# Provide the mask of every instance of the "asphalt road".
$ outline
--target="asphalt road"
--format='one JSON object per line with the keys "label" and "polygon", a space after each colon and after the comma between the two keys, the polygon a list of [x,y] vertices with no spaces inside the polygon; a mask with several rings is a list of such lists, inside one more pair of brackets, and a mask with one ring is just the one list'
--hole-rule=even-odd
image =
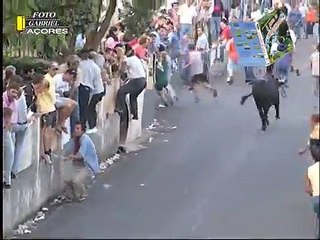
{"label": "asphalt road", "polygon": [[[244,106],[240,106],[240,97],[249,92],[249,87],[244,84],[241,75],[233,85],[229,86],[221,79],[215,81],[219,96],[216,100],[203,91],[201,103],[194,103],[191,94],[186,91],[179,92],[180,102],[171,108],[154,110],[154,116],[149,112],[148,119],[157,118],[163,127],[150,143],[145,143],[146,149],[126,155],[104,173],[90,189],[89,196],[85,202],[63,205],[49,215],[29,237],[34,238],[196,238],[310,238],[314,236],[313,217],[310,200],[303,190],[303,176],[306,166],[310,163],[308,156],[298,157],[297,150],[305,144],[308,137],[308,120],[316,101],[311,94],[311,78],[307,59],[311,52],[311,40],[304,40],[299,44],[295,60],[301,71],[301,77],[290,75],[290,86],[287,99],[281,99],[280,120],[274,120],[275,113],[273,109],[269,112],[270,125],[265,134],[260,132],[261,125],[258,113],[252,100],[247,101]],[[148,96],[149,108],[154,107],[155,100]],[[176,130],[167,130],[173,126],[177,126]]]}

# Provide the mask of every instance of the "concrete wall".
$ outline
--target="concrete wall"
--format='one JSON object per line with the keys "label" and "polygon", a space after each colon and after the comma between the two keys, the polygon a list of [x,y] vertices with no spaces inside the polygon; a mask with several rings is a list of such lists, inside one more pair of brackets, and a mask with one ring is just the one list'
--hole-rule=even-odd
{"label": "concrete wall", "polygon": [[[37,139],[40,139],[40,128],[39,121],[36,121],[31,124],[26,131],[21,154],[22,158],[18,168],[18,173],[19,173],[28,168],[32,165],[34,159],[38,159],[40,153],[34,153],[32,150],[37,148],[40,149],[40,141],[37,141]],[[29,148],[30,144],[32,144],[32,148]],[[36,141],[33,140],[36,139]]]}
{"label": "concrete wall", "polygon": [[[40,209],[42,205],[46,203],[51,198],[56,196],[62,192],[64,187],[63,177],[69,173],[64,170],[65,162],[61,160],[61,149],[62,143],[67,141],[71,136],[65,135],[62,137],[55,137],[54,141],[56,152],[58,157],[53,159],[53,166],[47,165],[40,160],[39,152],[40,140],[40,129],[39,120],[32,124],[28,130],[25,142],[25,148],[22,161],[22,170],[17,179],[13,180],[12,189],[5,191],[3,197],[3,235],[5,236],[11,232],[20,222],[24,221],[27,217]],[[119,81],[115,79],[111,86],[107,86],[106,95],[97,107],[98,111],[98,133],[90,135],[96,146],[100,161],[115,153],[118,147],[119,141],[119,136],[120,118],[118,114],[113,113],[114,109],[116,93],[120,85]],[[127,141],[132,141],[141,135],[141,121],[143,108],[144,92],[138,97],[139,116],[139,120],[129,124],[130,130],[128,133]]]}
{"label": "concrete wall", "polygon": [[138,120],[131,120],[129,123],[128,131],[127,136],[126,143],[130,143],[134,141],[136,139],[140,137],[141,137],[142,131],[142,119],[143,109],[144,103],[143,105],[144,100],[145,90],[143,90],[143,92],[139,95],[137,99],[138,107]]}

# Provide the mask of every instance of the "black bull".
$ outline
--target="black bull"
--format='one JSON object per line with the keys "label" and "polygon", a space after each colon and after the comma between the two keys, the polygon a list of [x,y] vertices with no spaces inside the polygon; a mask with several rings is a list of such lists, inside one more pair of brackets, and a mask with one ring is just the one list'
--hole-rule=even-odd
{"label": "black bull", "polygon": [[269,124],[268,116],[268,112],[271,106],[275,106],[276,114],[275,118],[280,120],[279,111],[279,84],[278,80],[271,76],[264,80],[253,82],[252,86],[252,90],[250,94],[243,96],[242,96],[240,104],[243,105],[247,99],[251,96],[253,96],[256,106],[259,112],[260,117],[262,122],[262,131],[265,131],[267,127]]}

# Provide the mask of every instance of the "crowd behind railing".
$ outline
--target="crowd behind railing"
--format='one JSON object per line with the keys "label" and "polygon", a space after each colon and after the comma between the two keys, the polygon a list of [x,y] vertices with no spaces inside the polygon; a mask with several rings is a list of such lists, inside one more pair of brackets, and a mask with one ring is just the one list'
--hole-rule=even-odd
{"label": "crowd behind railing", "polygon": [[[240,13],[239,6],[232,5],[230,9],[225,9],[221,0],[213,3],[203,0],[196,7],[192,1],[187,0],[185,4],[179,6],[178,2],[172,3],[171,9],[161,9],[153,18],[148,29],[139,37],[130,35],[126,31],[126,27],[120,21],[110,28],[107,35],[101,43],[100,52],[96,52],[90,49],[83,49],[84,43],[82,38],[77,39],[76,46],[79,50],[78,54],[67,56],[63,65],[52,61],[48,66],[46,75],[36,74],[31,70],[22,76],[18,76],[16,66],[8,66],[4,69],[3,118],[3,131],[5,161],[4,188],[9,189],[17,173],[17,167],[21,158],[21,148],[26,129],[39,117],[41,129],[41,145],[40,154],[42,161],[51,166],[55,158],[52,147],[55,137],[64,132],[72,136],[73,150],[68,150],[70,158],[78,160],[83,158],[86,167],[93,173],[98,172],[98,162],[92,141],[88,137],[83,143],[79,140],[83,136],[97,132],[97,105],[107,93],[106,86],[119,83],[119,88],[114,99],[115,105],[114,112],[120,114],[120,121],[133,120],[139,120],[138,113],[137,97],[148,86],[154,87],[161,99],[164,106],[170,106],[178,99],[170,82],[175,72],[179,72],[180,77],[194,94],[195,102],[199,101],[197,87],[203,85],[212,92],[215,98],[218,91],[208,83],[208,73],[211,66],[217,61],[226,62],[226,69],[228,73],[227,83],[232,84],[234,77],[234,73],[239,56],[235,48],[230,29],[228,25],[230,21],[240,21]],[[290,9],[287,4],[273,6],[273,8],[281,7],[287,12],[289,25],[297,37],[301,38],[300,32],[304,31],[306,37],[312,34],[318,35],[318,31],[313,31],[318,25],[317,12],[313,7],[307,8],[303,5]],[[262,16],[259,5],[254,4],[251,13],[244,16],[244,21],[256,21]],[[129,108],[130,116],[126,116],[127,112],[126,97],[129,93]],[[82,152],[86,145],[90,149],[89,153]]]}

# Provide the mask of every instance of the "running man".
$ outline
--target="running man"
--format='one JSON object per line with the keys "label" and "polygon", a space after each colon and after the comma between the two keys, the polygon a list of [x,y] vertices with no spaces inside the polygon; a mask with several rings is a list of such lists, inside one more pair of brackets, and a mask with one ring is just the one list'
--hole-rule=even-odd
{"label": "running man", "polygon": [[217,96],[217,90],[212,87],[209,83],[209,80],[206,74],[204,74],[204,66],[202,56],[202,52],[196,50],[196,46],[194,44],[190,44],[189,47],[189,61],[188,65],[190,66],[191,86],[191,89],[193,93],[195,102],[199,102],[200,100],[198,93],[198,89],[201,85],[203,86],[211,92],[212,92],[214,98],[215,97]]}

